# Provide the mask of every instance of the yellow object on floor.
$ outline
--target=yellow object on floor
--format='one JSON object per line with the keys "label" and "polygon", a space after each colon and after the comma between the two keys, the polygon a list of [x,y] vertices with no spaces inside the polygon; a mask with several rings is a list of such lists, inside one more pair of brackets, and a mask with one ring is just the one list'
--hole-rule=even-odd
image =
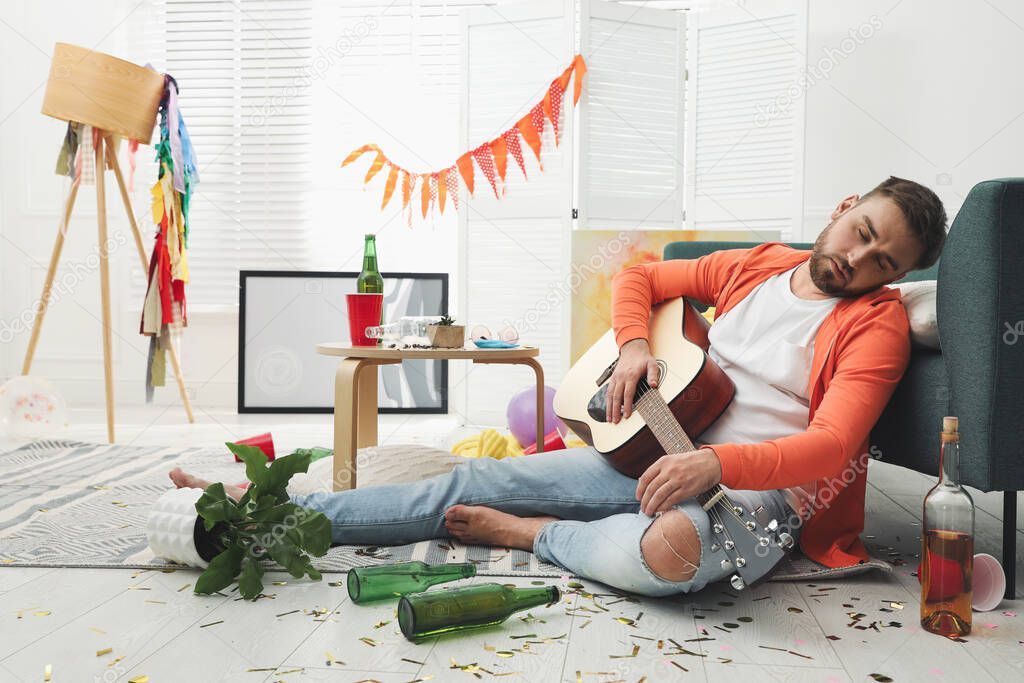
{"label": "yellow object on floor", "polygon": [[[493,429],[485,429],[480,434],[463,439],[452,446],[451,453],[467,457],[492,457],[498,459],[521,456],[524,450],[512,434],[503,434]],[[564,439],[566,448],[572,448],[583,447],[587,445],[583,440],[570,432],[568,438]]]}
{"label": "yellow object on floor", "polygon": [[524,450],[512,434],[503,435],[494,429],[485,429],[480,434],[463,439],[452,446],[451,453],[467,457],[492,457],[497,459],[520,456]]}
{"label": "yellow object on floor", "polygon": [[573,433],[569,431],[569,436],[563,440],[567,449],[570,448],[576,448],[585,447],[589,445]]}

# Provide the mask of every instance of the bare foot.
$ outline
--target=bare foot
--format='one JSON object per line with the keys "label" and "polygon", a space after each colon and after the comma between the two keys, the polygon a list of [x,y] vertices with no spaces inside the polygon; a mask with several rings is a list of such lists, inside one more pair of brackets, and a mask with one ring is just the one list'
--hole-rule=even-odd
{"label": "bare foot", "polygon": [[560,520],[552,516],[520,517],[483,506],[468,506],[459,504],[448,508],[445,515],[445,525],[449,532],[463,543],[469,544],[510,547],[532,551],[534,540],[541,527],[550,522]]}
{"label": "bare foot", "polygon": [[[170,478],[177,488],[194,488],[205,489],[213,483],[185,472],[180,468],[176,468],[169,473]],[[245,490],[236,486],[224,484],[226,494],[237,501],[244,495]]]}

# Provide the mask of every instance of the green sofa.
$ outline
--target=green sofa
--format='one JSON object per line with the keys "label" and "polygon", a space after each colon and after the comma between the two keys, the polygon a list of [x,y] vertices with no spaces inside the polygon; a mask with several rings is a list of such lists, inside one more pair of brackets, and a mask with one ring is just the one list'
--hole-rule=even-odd
{"label": "green sofa", "polygon": [[[1024,232],[1019,224],[1024,217],[1024,177],[985,181],[973,187],[951,226],[940,261],[930,269],[910,272],[902,281],[937,280],[937,312],[941,352],[914,347],[908,369],[871,434],[871,443],[879,449],[885,461],[937,477],[939,438],[943,415],[958,415],[961,433],[961,482],[984,491],[1003,491],[1003,564],[1007,578],[1006,598],[1015,598],[1016,516],[1017,491],[1024,489],[1024,460],[1021,456],[1024,435],[1024,321],[1024,290]],[[754,247],[756,242],[672,242],[664,248],[663,259],[694,258],[723,249]],[[788,243],[796,249],[811,249],[811,243]]]}

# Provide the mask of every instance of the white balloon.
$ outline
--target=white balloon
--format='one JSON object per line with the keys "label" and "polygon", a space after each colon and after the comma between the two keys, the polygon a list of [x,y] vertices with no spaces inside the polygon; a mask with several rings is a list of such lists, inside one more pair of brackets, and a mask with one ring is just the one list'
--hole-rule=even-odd
{"label": "white balloon", "polygon": [[67,407],[64,399],[54,385],[46,379],[30,376],[17,376],[0,386],[0,432],[13,437],[36,437],[51,436],[65,428],[68,423]]}

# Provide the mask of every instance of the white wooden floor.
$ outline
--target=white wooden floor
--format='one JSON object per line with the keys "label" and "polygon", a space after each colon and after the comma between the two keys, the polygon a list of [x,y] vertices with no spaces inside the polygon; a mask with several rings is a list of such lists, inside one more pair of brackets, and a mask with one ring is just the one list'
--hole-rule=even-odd
{"label": "white wooden floor", "polygon": [[[392,603],[362,607],[350,604],[340,575],[328,575],[318,583],[270,575],[267,591],[274,598],[248,603],[231,596],[196,597],[190,592],[197,573],[98,569],[37,569],[0,567],[0,681],[42,681],[48,665],[54,681],[245,681],[382,681],[585,681],[598,683],[675,680],[810,681],[1014,681],[1024,679],[1024,614],[1020,600],[1004,601],[994,612],[974,613],[974,632],[961,643],[924,633],[918,626],[917,558],[919,505],[930,483],[924,475],[872,461],[865,540],[876,555],[904,563],[894,575],[812,583],[769,583],[737,594],[724,582],[698,593],[669,599],[630,598],[592,581],[574,589],[567,578],[553,580],[567,592],[558,607],[538,609],[489,630],[411,645],[399,633]],[[139,444],[211,444],[271,429],[280,449],[331,443],[328,416],[242,416],[198,411],[196,425],[183,427],[174,411],[138,409],[120,413],[119,440]],[[462,434],[448,418],[381,416],[381,442],[419,442],[446,445]],[[1000,496],[973,492],[978,506],[976,550],[1000,557]],[[100,442],[104,436],[101,413],[77,413],[67,437]],[[1018,586],[1024,586],[1024,524],[1018,519]],[[538,579],[509,579],[519,586]]]}

